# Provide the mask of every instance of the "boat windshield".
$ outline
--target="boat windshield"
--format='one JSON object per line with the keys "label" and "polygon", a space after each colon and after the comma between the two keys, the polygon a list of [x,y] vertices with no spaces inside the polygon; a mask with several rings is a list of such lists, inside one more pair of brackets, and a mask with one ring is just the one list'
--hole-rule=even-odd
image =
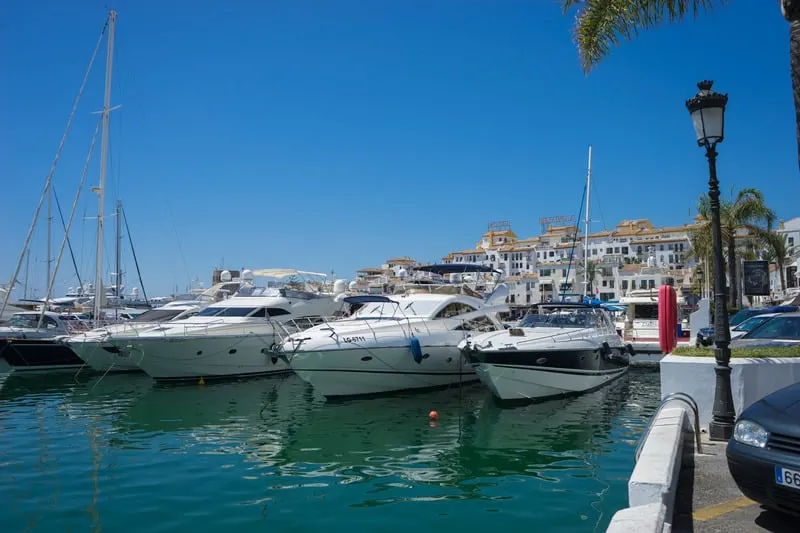
{"label": "boat windshield", "polygon": [[595,309],[579,307],[577,308],[556,308],[552,309],[540,308],[538,313],[531,313],[522,319],[522,327],[550,327],[573,328],[597,328],[605,325],[599,312]]}
{"label": "boat windshield", "polygon": [[207,317],[246,317],[258,309],[255,307],[207,307],[194,316]]}
{"label": "boat windshield", "polygon": [[360,319],[374,319],[378,318],[387,319],[403,319],[416,316],[427,317],[431,316],[441,302],[436,300],[413,300],[409,301],[389,302],[372,302],[364,304],[353,316],[353,318]]}
{"label": "boat windshield", "polygon": [[173,318],[186,311],[186,309],[174,308],[169,308],[165,309],[161,308],[156,308],[144,312],[134,317],[130,322],[161,322],[170,320]]}
{"label": "boat windshield", "polygon": [[28,328],[36,328],[38,324],[39,314],[14,314],[9,320],[8,324],[13,327]]}
{"label": "boat windshield", "polygon": [[235,294],[235,297],[278,297],[282,295],[280,289],[272,287],[241,286]]}

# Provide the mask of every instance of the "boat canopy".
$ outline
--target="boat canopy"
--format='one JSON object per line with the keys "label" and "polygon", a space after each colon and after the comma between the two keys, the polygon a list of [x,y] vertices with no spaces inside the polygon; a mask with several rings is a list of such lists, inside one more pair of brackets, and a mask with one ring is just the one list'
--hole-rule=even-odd
{"label": "boat canopy", "polygon": [[344,297],[343,301],[349,304],[354,304],[373,303],[377,302],[382,303],[393,303],[397,304],[397,302],[388,298],[388,297],[380,295],[359,295],[355,296]]}
{"label": "boat canopy", "polygon": [[274,278],[278,279],[293,276],[312,276],[327,277],[327,274],[304,271],[293,269],[285,269],[277,268],[275,269],[257,269],[252,271],[253,276]]}
{"label": "boat canopy", "polygon": [[454,273],[483,272],[486,273],[503,273],[490,267],[478,264],[468,264],[441,264],[418,266],[413,268],[413,270],[423,272],[429,272],[442,275]]}

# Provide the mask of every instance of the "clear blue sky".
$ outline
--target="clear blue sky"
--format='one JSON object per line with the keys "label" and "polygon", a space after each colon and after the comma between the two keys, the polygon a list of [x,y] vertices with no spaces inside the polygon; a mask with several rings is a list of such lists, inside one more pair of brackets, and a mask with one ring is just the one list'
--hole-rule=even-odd
{"label": "clear blue sky", "polygon": [[[112,114],[107,210],[119,196],[124,202],[149,295],[166,294],[196,277],[208,281],[212,267],[292,267],[353,277],[355,270],[401,254],[436,262],[448,251],[472,247],[491,220],[509,219],[520,237],[539,233],[539,216],[578,214],[585,175],[587,145],[594,144],[594,231],[625,218],[648,217],[657,225],[683,224],[707,185],[707,164],[695,142],[684,100],[695,93],[698,79],[715,79],[715,89],[730,93],[726,133],[718,165],[722,188],[758,186],[781,218],[800,216],[794,118],[788,60],[788,30],[775,1],[739,0],[703,19],[657,29],[619,48],[586,77],[581,70],[570,32],[574,15],[564,16],[556,0],[273,0],[266,2],[179,0],[55,1],[7,2],[0,17],[0,172],[4,194],[0,232],[0,282],[10,278],[75,95],[109,7],[119,9],[112,100],[123,107]],[[55,177],[55,187],[67,216],[97,116],[89,113],[101,107],[105,52],[99,57]],[[93,277],[94,231],[97,197],[85,191],[72,239],[84,277]],[[44,225],[39,224],[31,253],[31,284],[43,289]],[[67,259],[59,273],[57,294],[76,282]],[[113,219],[108,219],[107,258],[113,257]],[[98,181],[99,142],[88,185]],[[123,266],[132,275],[133,261],[126,245]]]}

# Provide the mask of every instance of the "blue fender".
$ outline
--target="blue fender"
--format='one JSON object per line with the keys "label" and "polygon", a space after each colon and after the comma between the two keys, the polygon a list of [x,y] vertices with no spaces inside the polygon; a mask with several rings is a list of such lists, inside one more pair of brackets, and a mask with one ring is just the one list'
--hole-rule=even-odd
{"label": "blue fender", "polygon": [[410,339],[410,348],[413,358],[416,363],[420,364],[423,356],[420,343],[418,339],[414,335]]}

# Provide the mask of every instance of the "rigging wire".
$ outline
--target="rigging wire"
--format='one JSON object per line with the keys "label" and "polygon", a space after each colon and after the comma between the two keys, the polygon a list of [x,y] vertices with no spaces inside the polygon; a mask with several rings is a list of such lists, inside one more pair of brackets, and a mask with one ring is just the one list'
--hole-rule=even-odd
{"label": "rigging wire", "polygon": [[109,19],[107,18],[104,24],[94,50],[90,59],[88,67],[81,84],[68,119],[66,127],[61,139],[49,172],[45,181],[45,185],[34,215],[32,223],[29,229],[13,275],[9,284],[8,291],[4,294],[2,305],[0,308],[0,316],[4,312],[18,276],[23,262],[26,251],[29,247],[34,228],[39,217],[42,205],[51,188],[53,174],[57,165],[67,137],[71,127],[77,108],[82,96],[92,68],[101,45],[103,37],[109,25]]}
{"label": "rigging wire", "polygon": [[122,214],[126,232],[129,240],[137,274],[146,304],[149,305],[145,287],[142,279],[139,265],[135,250],[133,246],[133,242],[129,228],[127,218],[125,212],[125,208],[121,207],[120,211]]}
{"label": "rigging wire", "polygon": [[65,234],[61,244],[54,268],[53,274],[49,281],[45,298],[45,304],[41,306],[41,312],[38,327],[42,327],[46,310],[48,306],[57,274],[62,260],[65,244],[69,242],[69,232],[73,224],[75,212],[77,211],[81,193],[89,168],[91,158],[101,126],[102,121],[99,120],[93,135],[91,143],[85,162],[80,181],[70,213],[69,221],[65,227]]}
{"label": "rigging wire", "polygon": [[598,192],[596,186],[596,178],[591,182],[593,198],[595,198],[595,204],[598,208],[600,212],[600,216],[604,231],[609,227],[607,227],[601,202],[600,201]]}
{"label": "rigging wire", "polygon": [[53,187],[53,194],[56,204],[57,209],[67,241],[67,246],[68,246],[71,258],[79,286],[83,285],[78,267],[71,242],[71,240],[69,237],[67,227],[64,218],[62,210],[56,192],[55,187]]}

